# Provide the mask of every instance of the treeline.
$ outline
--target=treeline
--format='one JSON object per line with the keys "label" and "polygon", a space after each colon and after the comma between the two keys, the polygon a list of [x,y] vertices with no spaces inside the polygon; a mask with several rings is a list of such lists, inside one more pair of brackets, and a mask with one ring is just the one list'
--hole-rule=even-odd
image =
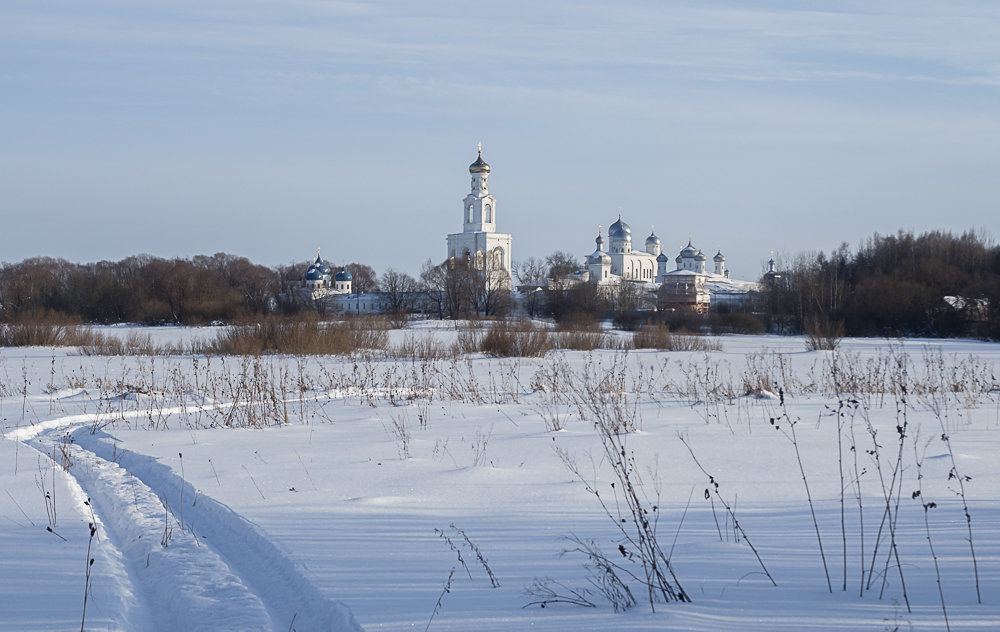
{"label": "treeline", "polygon": [[[970,231],[959,235],[937,231],[917,235],[903,231],[891,236],[873,235],[852,252],[846,244],[828,254],[801,254],[777,265],[777,274],[762,276],[759,292],[735,314],[721,307],[707,316],[671,311],[631,283],[609,296],[592,285],[561,282],[580,266],[570,254],[557,252],[544,259],[531,258],[514,267],[515,280],[524,290],[521,307],[529,316],[547,316],[563,323],[591,323],[610,317],[624,329],[657,319],[676,329],[742,333],[805,333],[826,336],[973,336],[1000,339],[1000,248],[984,236]],[[74,264],[61,259],[37,258],[0,266],[0,321],[121,322],[203,324],[215,321],[238,322],[265,314],[294,314],[323,308],[300,290],[308,262],[269,268],[234,255],[222,254],[170,260],[140,254],[117,262]],[[352,273],[355,293],[382,291],[383,311],[403,318],[418,311],[440,319],[508,315],[515,310],[503,271],[477,271],[461,260],[437,265],[428,259],[418,278],[389,269],[380,281],[370,266],[354,263],[344,266]]]}
{"label": "treeline", "polygon": [[190,259],[163,259],[145,255],[134,256],[115,262],[105,261],[83,264],[45,257],[29,259],[0,267],[0,304],[3,320],[10,321],[43,318],[54,320],[77,320],[96,323],[128,322],[201,324],[217,320],[234,320],[280,307],[290,281],[277,270],[254,264],[246,258],[220,253],[213,256],[197,256]]}
{"label": "treeline", "polygon": [[948,232],[934,231],[918,235],[902,231],[894,235],[875,235],[864,241],[853,254],[845,243],[830,254],[800,255],[778,269],[778,275],[763,277],[761,301],[756,310],[771,331],[841,334],[852,336],[959,336],[1000,337],[1000,248],[983,235],[967,232],[957,236]]}
{"label": "treeline", "polygon": [[738,306],[713,306],[709,315],[674,311],[653,296],[637,291],[633,284],[624,284],[617,293],[603,294],[590,284],[572,285],[560,290],[559,276],[577,268],[566,253],[556,253],[544,260],[529,260],[516,269],[520,283],[536,278],[553,279],[546,289],[526,296],[523,305],[528,314],[552,317],[558,322],[581,322],[611,318],[619,328],[630,329],[654,321],[666,323],[671,329],[720,333],[757,333],[806,334],[834,338],[842,336],[916,336],[947,337],[965,336],[1000,339],[1000,249],[987,236],[970,231],[957,235],[939,230],[920,234],[902,231],[894,235],[874,235],[862,242],[854,252],[845,243],[831,253],[800,254],[777,266],[777,275],[765,274],[759,281],[759,290]]}
{"label": "treeline", "polygon": [[[222,253],[209,256],[201,255],[186,259],[164,259],[146,255],[131,256],[120,261],[79,264],[47,257],[33,258],[0,266],[0,320],[11,322],[30,320],[75,321],[104,324],[121,322],[203,324],[215,321],[235,322],[268,313],[292,314],[312,308],[299,290],[307,262],[272,268],[252,263],[248,258]],[[360,292],[377,289],[375,273],[369,266],[349,264]]]}

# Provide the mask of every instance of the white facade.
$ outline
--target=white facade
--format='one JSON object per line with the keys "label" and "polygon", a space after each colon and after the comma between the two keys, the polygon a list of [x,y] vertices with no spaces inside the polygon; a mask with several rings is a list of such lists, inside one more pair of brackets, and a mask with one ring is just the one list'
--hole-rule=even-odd
{"label": "white facade", "polygon": [[660,254],[661,243],[658,237],[653,233],[646,239],[644,251],[632,250],[632,240],[631,229],[620,217],[609,227],[608,234],[609,251],[604,251],[604,240],[599,230],[596,240],[597,248],[587,259],[590,282],[609,284],[624,281],[655,283],[657,279],[657,259]]}
{"label": "white facade", "polygon": [[352,276],[344,267],[334,275],[330,266],[323,261],[317,248],[317,258],[306,271],[303,282],[303,291],[313,300],[331,296],[351,294],[352,289]]}
{"label": "white facade", "polygon": [[690,240],[674,259],[675,265],[671,270],[669,257],[662,251],[660,239],[653,232],[646,238],[643,251],[633,250],[631,229],[620,217],[608,228],[608,247],[605,251],[605,241],[599,230],[596,240],[596,250],[587,257],[585,279],[592,283],[614,286],[626,281],[648,284],[649,290],[663,286],[664,293],[672,299],[668,302],[689,303],[700,311],[707,309],[709,295],[723,297],[733,304],[744,300],[748,293],[756,288],[756,283],[730,280],[725,258],[720,249],[712,259],[712,270],[708,270],[708,258],[703,251],[693,246]]}
{"label": "white facade", "polygon": [[511,234],[496,232],[496,199],[488,192],[488,178],[490,171],[490,166],[482,160],[481,147],[476,161],[469,168],[471,179],[471,192],[463,199],[463,232],[447,235],[447,255],[449,260],[467,259],[472,267],[485,273],[496,273],[507,290],[511,287]]}

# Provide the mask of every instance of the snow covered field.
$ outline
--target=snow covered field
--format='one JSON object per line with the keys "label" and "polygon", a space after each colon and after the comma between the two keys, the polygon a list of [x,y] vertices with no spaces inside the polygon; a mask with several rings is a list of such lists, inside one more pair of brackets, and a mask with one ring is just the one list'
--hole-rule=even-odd
{"label": "snow covered field", "polygon": [[[0,348],[0,630],[66,630],[80,627],[90,565],[87,630],[616,630],[941,630],[980,630],[1000,629],[1000,345],[968,341],[845,340],[838,352],[807,352],[801,337],[731,336],[719,338],[721,351],[550,352],[545,358],[398,360],[369,357],[86,357],[64,348]],[[594,422],[621,423],[630,477],[689,602],[654,602],[636,578],[644,574],[622,534],[636,528]],[[637,601],[620,613],[599,588],[610,579],[576,548],[592,541]],[[457,333],[450,325],[419,323],[391,337],[430,336],[446,345]],[[214,329],[149,329],[159,343],[214,335]],[[537,587],[593,605],[527,605],[547,599]]]}

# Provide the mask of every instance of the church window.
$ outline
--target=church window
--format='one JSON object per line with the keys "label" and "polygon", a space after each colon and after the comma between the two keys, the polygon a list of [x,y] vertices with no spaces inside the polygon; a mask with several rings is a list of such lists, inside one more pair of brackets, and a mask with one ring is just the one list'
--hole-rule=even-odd
{"label": "church window", "polygon": [[488,203],[487,203],[485,207],[486,215],[486,222],[491,222],[493,221],[492,214],[492,205]]}

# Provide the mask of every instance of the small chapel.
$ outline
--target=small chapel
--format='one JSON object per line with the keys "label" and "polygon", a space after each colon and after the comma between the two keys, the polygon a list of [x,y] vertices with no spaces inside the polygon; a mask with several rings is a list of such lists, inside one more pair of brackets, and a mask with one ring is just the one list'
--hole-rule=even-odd
{"label": "small chapel", "polygon": [[331,268],[322,258],[318,248],[316,260],[308,268],[304,276],[303,287],[309,293],[311,298],[316,299],[328,296],[351,294],[353,277],[347,269],[342,267],[340,271],[334,275]]}

